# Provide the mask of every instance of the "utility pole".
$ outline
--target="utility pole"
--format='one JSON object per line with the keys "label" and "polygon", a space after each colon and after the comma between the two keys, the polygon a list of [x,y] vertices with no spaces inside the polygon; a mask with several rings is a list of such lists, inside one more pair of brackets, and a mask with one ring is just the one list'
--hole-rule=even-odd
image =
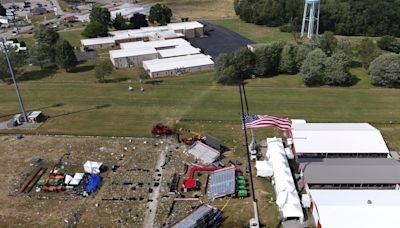
{"label": "utility pole", "polygon": [[[243,99],[245,99],[247,114],[248,115],[249,113],[248,111],[247,98],[242,96],[245,96],[245,92],[243,83],[242,82],[239,86],[240,97],[241,105],[241,112],[242,110],[241,116],[243,127],[245,139],[245,144],[247,156],[248,165],[250,178],[250,183],[252,192],[252,196],[254,213],[254,218],[256,222],[256,224],[251,223],[251,227],[255,227],[258,228],[259,226],[259,216],[258,211],[257,200],[255,194],[255,190],[254,186],[252,173],[251,162],[250,154],[248,146],[248,139],[246,126],[245,117],[245,112],[244,108]],[[253,219],[249,220],[252,221]]]}
{"label": "utility pole", "polygon": [[20,106],[23,117],[26,123],[28,122],[27,114],[26,113],[22,99],[21,95],[20,94],[16,79],[11,64],[8,54],[8,49],[5,43],[5,39],[3,36],[2,41],[3,49],[6,57],[9,69],[13,82],[16,92]]}

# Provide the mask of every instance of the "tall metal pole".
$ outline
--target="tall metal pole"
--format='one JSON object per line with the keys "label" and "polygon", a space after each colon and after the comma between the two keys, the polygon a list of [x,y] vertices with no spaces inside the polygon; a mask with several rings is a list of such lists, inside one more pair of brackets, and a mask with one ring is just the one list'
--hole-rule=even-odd
{"label": "tall metal pole", "polygon": [[[248,164],[250,179],[251,188],[252,192],[253,205],[255,217],[258,225],[259,223],[259,218],[258,211],[257,200],[255,195],[255,191],[252,173],[251,162],[251,160],[248,145],[248,139],[246,126],[244,108],[243,101],[242,86],[244,92],[244,85],[240,83],[239,88],[241,105],[242,116],[241,114],[245,140],[245,144],[247,155]],[[247,107],[246,106],[248,112],[248,105]]]}
{"label": "tall metal pole", "polygon": [[5,40],[3,36],[2,41],[4,51],[7,61],[9,69],[13,82],[16,92],[20,106],[24,120],[26,121],[24,122],[28,122],[28,120],[24,105],[19,90],[16,79],[14,73],[13,69],[12,68],[11,63],[9,59],[8,53],[8,49],[5,44]]}

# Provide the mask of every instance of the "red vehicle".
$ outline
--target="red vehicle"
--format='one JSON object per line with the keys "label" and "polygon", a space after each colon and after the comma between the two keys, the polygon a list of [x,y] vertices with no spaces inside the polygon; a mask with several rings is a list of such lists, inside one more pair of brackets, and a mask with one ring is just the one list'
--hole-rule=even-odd
{"label": "red vehicle", "polygon": [[151,131],[154,136],[167,135],[175,134],[176,133],[176,129],[175,128],[171,128],[161,123],[156,123],[158,124],[153,124],[152,129],[152,131]]}

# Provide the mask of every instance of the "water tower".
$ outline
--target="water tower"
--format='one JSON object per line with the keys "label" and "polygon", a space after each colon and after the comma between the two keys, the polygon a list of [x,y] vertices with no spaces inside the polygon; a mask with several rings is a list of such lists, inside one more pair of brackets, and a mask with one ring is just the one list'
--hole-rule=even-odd
{"label": "water tower", "polygon": [[305,27],[307,21],[308,23],[307,36],[310,40],[313,36],[318,34],[319,23],[320,7],[320,0],[305,0],[304,10],[302,24],[301,33],[301,37],[305,36],[304,35]]}

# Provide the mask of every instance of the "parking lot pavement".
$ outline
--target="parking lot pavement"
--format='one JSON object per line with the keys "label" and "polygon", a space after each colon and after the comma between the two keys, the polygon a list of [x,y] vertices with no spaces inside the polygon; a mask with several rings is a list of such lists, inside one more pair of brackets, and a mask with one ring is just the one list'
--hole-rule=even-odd
{"label": "parking lot pavement", "polygon": [[212,56],[214,61],[221,53],[232,53],[237,49],[241,47],[245,47],[249,44],[253,44],[255,42],[242,36],[223,27],[218,25],[215,25],[209,22],[203,21],[199,21],[205,25],[205,31],[208,31],[207,37],[189,39],[190,43],[194,46],[203,50],[205,54]]}

